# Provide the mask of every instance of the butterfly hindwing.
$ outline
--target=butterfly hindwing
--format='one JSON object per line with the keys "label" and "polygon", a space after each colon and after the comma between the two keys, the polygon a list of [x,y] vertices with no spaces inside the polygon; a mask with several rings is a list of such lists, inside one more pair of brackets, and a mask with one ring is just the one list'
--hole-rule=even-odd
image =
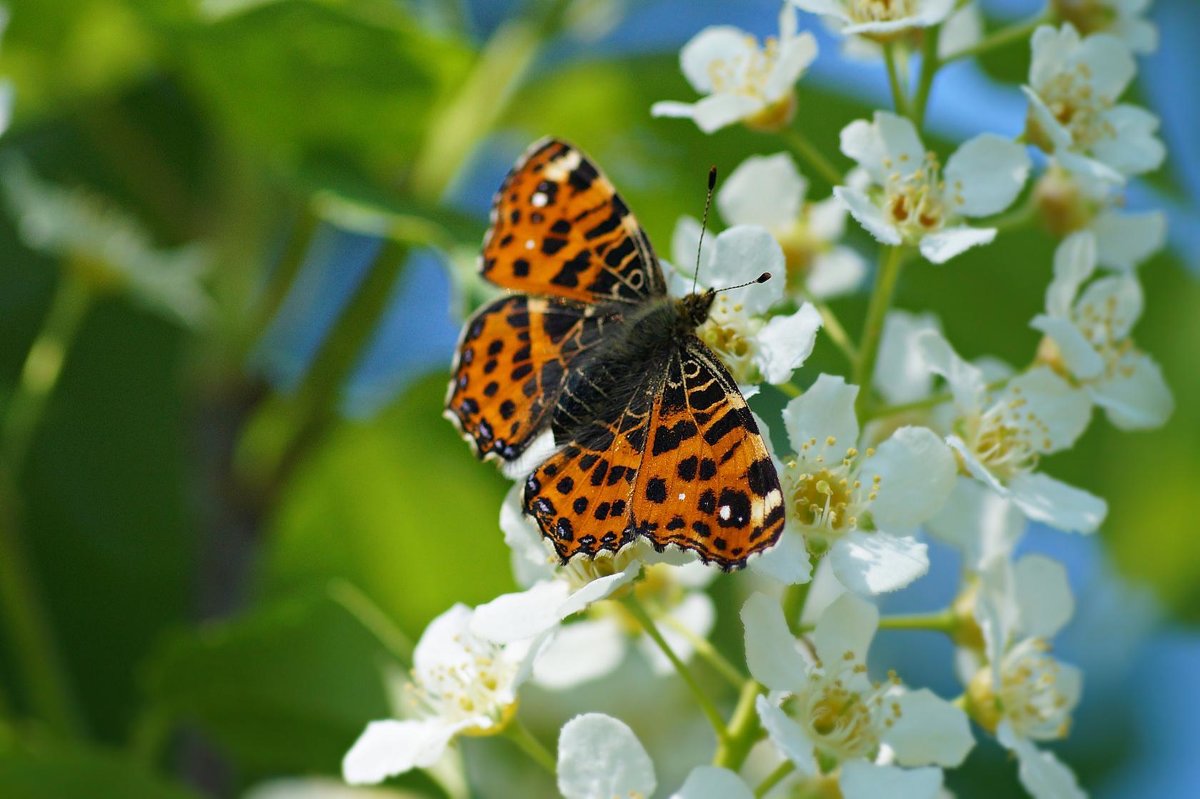
{"label": "butterfly hindwing", "polygon": [[497,457],[507,461],[515,460],[547,423],[575,360],[600,342],[605,326],[618,320],[609,312],[602,312],[599,307],[563,300],[513,295],[495,301],[480,309],[465,325],[446,402],[447,415],[472,443],[479,457]]}
{"label": "butterfly hindwing", "polygon": [[492,226],[484,240],[481,265],[483,275],[494,284],[520,291],[596,303],[618,302],[635,303],[666,293],[664,277],[645,234],[609,180],[587,157],[569,144],[553,139],[544,139],[534,144],[508,175],[495,198],[492,211]]}

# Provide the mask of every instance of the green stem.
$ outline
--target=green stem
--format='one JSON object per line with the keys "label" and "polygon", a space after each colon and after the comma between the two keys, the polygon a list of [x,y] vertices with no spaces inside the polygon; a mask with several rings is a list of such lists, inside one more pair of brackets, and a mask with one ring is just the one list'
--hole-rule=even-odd
{"label": "green stem", "polygon": [[905,116],[910,116],[909,100],[899,74],[897,59],[899,55],[893,42],[884,43],[884,58],[887,70],[889,84],[893,99],[894,109],[897,114]]}
{"label": "green stem", "polygon": [[817,147],[805,134],[794,128],[785,128],[778,132],[793,149],[818,175],[832,186],[837,186],[844,183],[844,175]]}
{"label": "green stem", "polygon": [[811,581],[805,583],[790,586],[785,590],[782,601],[782,609],[790,630],[796,635],[800,635],[801,619],[811,585]]}
{"label": "green stem", "polygon": [[757,697],[766,690],[762,685],[753,680],[747,680],[743,685],[738,702],[729,722],[726,735],[722,737],[711,764],[735,771],[740,769],[753,746],[763,734],[756,707]]}
{"label": "green stem", "polygon": [[942,27],[940,25],[925,29],[922,54],[921,70],[916,93],[912,103],[911,114],[912,120],[919,131],[922,129],[933,82],[937,72],[940,68],[941,64],[938,54],[938,44]]}
{"label": "green stem", "polygon": [[852,364],[856,358],[855,348],[842,324],[836,315],[826,303],[810,300],[821,316],[824,329],[829,338]]}
{"label": "green stem", "polygon": [[899,246],[887,247],[881,255],[881,263],[869,305],[863,334],[854,371],[854,383],[860,387],[855,409],[859,418],[863,420],[871,395],[871,382],[886,314],[891,304],[903,260],[904,249]]}
{"label": "green stem", "polygon": [[879,629],[904,630],[927,630],[952,634],[957,626],[957,619],[951,608],[946,610],[928,613],[890,616],[882,616],[879,621]]}
{"label": "green stem", "polygon": [[774,384],[774,387],[790,398],[800,397],[803,392],[800,387],[792,383],[782,383],[780,384]]}
{"label": "green stem", "polygon": [[344,608],[376,638],[394,658],[406,667],[411,667],[415,647],[409,637],[395,625],[392,619],[364,593],[351,583],[339,580],[329,586],[328,591],[332,599]]}
{"label": "green stem", "polygon": [[1043,12],[1032,19],[1000,29],[985,37],[975,44],[971,46],[950,54],[944,59],[943,63],[949,63],[966,58],[976,57],[991,51],[1014,43],[1025,42],[1039,26],[1048,22],[1048,16]]}
{"label": "green stem", "polygon": [[505,731],[505,735],[514,743],[532,760],[551,775],[555,775],[557,770],[556,757],[518,720],[514,718]]}
{"label": "green stem", "polygon": [[129,752],[137,762],[152,769],[157,765],[169,738],[172,727],[171,719],[157,707],[144,708],[135,721],[128,742]]}
{"label": "green stem", "polygon": [[666,624],[679,634],[688,640],[697,654],[712,666],[714,670],[733,686],[740,688],[748,678],[741,670],[722,655],[708,639],[697,634],[672,616],[668,615],[663,619]]}
{"label": "green stem", "polygon": [[785,760],[762,781],[754,790],[754,796],[759,799],[765,796],[775,787],[795,770],[795,765],[789,760]]}
{"label": "green stem", "polygon": [[1038,205],[1032,194],[1029,199],[1018,207],[1007,213],[992,218],[978,221],[981,227],[994,227],[1000,232],[1008,232],[1021,229],[1031,224],[1037,219]]}
{"label": "green stem", "polygon": [[640,624],[645,632],[669,660],[694,696],[700,708],[710,723],[720,740],[726,738],[727,732],[723,718],[711,699],[692,673],[670,646],[637,598],[631,593],[622,602]]}
{"label": "green stem", "polygon": [[[876,419],[933,408],[943,403],[953,401],[953,394],[948,391],[943,391],[922,399],[909,402],[882,406],[870,409],[864,416],[863,422]],[[1009,377],[990,382],[985,387],[986,391],[993,392],[1001,390],[1007,385]]]}

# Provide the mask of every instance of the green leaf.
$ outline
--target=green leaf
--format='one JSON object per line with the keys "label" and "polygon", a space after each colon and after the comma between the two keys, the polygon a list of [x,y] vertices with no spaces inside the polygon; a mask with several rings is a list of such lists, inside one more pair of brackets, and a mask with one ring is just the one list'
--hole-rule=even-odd
{"label": "green leaf", "polygon": [[8,799],[128,799],[196,799],[196,794],[180,786],[169,784],[131,760],[123,759],[114,752],[96,748],[84,748],[63,743],[37,740],[0,741],[0,795]]}
{"label": "green leaf", "polygon": [[322,447],[298,468],[282,499],[266,558],[266,592],[277,596],[300,585],[339,575],[359,587],[408,633],[415,638],[428,620],[457,601],[477,605],[513,588],[508,565],[509,555],[498,526],[499,507],[508,484],[491,464],[477,462],[450,423],[441,418],[446,376],[437,375],[415,385],[397,405],[369,422],[344,422],[328,434]]}
{"label": "green leaf", "polygon": [[275,772],[287,771],[337,773],[341,758],[368,721],[392,715],[385,679],[388,668],[400,668],[394,652],[371,630],[378,620],[361,616],[362,598],[346,586],[335,584],[320,591],[278,601],[235,620],[174,635],[149,664],[147,687],[153,710],[172,720],[197,724],[244,767]]}
{"label": "green leaf", "polygon": [[469,50],[459,41],[422,32],[398,7],[375,3],[356,6],[315,0],[295,0],[253,7],[239,14],[181,28],[179,38],[185,70],[221,122],[253,149],[266,154],[286,170],[316,157],[348,164],[379,174],[392,175],[410,161],[421,139],[429,113],[461,79],[469,63]]}

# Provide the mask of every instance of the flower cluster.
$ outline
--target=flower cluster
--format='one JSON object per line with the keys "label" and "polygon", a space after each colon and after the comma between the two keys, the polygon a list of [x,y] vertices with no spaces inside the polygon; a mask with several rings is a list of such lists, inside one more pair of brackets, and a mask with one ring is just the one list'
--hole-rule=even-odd
{"label": "flower cluster", "polygon": [[[518,689],[527,681],[552,696],[588,697],[592,686],[641,659],[645,681],[679,676],[714,731],[713,764],[681,769],[672,750],[673,796],[694,799],[780,794],[929,799],[943,795],[944,770],[960,766],[982,732],[1015,755],[1017,779],[1037,799],[1084,796],[1073,772],[1043,745],[1067,736],[1083,684],[1081,671],[1053,655],[1053,639],[1073,617],[1074,601],[1063,566],[1045,555],[1018,555],[1018,541],[1041,525],[1081,534],[1096,532],[1108,514],[1105,499],[1056,477],[1046,457],[1072,448],[1097,417],[1124,431],[1161,427],[1173,412],[1173,398],[1158,363],[1133,341],[1144,306],[1138,266],[1165,244],[1163,214],[1124,209],[1126,183],[1158,167],[1165,156],[1152,113],[1120,100],[1136,71],[1135,54],[1153,51],[1157,40],[1140,1],[1056,0],[1031,38],[1025,130],[1018,138],[983,131],[944,156],[923,141],[924,102],[941,62],[1017,41],[1011,34],[982,38],[973,4],[941,0],[792,0],[783,4],[777,36],[764,42],[730,26],[707,27],[681,49],[681,70],[701,99],[654,103],[653,116],[691,119],[705,134],[740,123],[776,141],[735,168],[715,197],[723,229],[705,239],[697,219],[678,220],[666,269],[672,293],[750,284],[718,295],[697,335],[722,360],[745,396],[787,394],[781,413],[758,421],[780,481],[784,532],[721,596],[738,596],[745,661],[731,660],[709,636],[722,619],[709,592],[721,576],[688,553],[656,550],[642,538],[616,552],[561,563],[522,509],[519,479],[499,515],[518,589],[471,609],[458,605],[432,622],[419,643],[399,720],[372,722],[345,758],[345,777],[369,783],[409,769],[435,767],[456,736],[508,735],[536,761],[554,771],[558,791],[569,799],[651,796],[667,753],[643,746],[646,733],[604,712],[585,712],[562,723],[555,757],[516,719]],[[934,311],[891,308],[894,288],[904,269],[930,269],[1040,220],[1059,243],[1039,263],[1046,275],[1043,311],[1013,324],[1041,337],[1019,367],[958,351]],[[819,16],[864,53],[896,61],[930,35],[919,93],[894,82],[895,106],[845,125],[837,145],[853,167],[842,172],[796,128],[796,84],[818,53],[813,36],[799,30],[801,10]],[[905,682],[869,655],[878,629],[933,629],[951,638],[962,692],[951,698]],[[959,550],[963,569],[951,605],[913,618],[881,614],[880,595],[904,589],[931,569],[927,534]],[[826,300],[864,290],[867,245],[880,250],[862,335],[852,342]],[[847,357],[846,372],[797,375],[822,334]],[[815,201],[797,158],[829,189]],[[701,670],[732,683],[732,693],[711,688]],[[754,282],[765,271],[788,279]]]}

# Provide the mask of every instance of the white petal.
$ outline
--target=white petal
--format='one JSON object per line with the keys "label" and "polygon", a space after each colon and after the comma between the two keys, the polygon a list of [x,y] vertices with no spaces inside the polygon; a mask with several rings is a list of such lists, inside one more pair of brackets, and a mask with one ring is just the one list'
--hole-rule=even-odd
{"label": "white petal", "polygon": [[759,695],[756,700],[756,707],[764,729],[773,743],[796,767],[797,771],[804,775],[813,775],[818,773],[813,750],[814,746],[802,726],[787,716],[766,697]]}
{"label": "white petal", "polygon": [[888,173],[910,174],[923,166],[926,150],[913,123],[908,119],[889,112],[875,111],[874,121],[886,154],[882,165]]}
{"label": "white petal", "polygon": [[1058,348],[1064,365],[1071,375],[1080,380],[1091,380],[1102,374],[1105,368],[1104,360],[1079,328],[1067,318],[1038,315],[1031,322],[1029,326],[1046,334]]}
{"label": "white petal", "polygon": [[1013,568],[1014,589],[1019,610],[1019,628],[1024,635],[1049,639],[1056,635],[1070,619],[1074,611],[1074,601],[1065,569],[1061,563],[1043,555],[1029,554],[1017,561]]}
{"label": "white petal", "polygon": [[789,401],[782,414],[790,442],[794,451],[799,452],[802,446],[815,439],[818,449],[825,447],[827,439],[831,437],[835,439],[834,450],[840,460],[846,449],[856,446],[859,430],[854,411],[854,404],[859,390],[857,386],[847,384],[843,378],[822,373],[811,387],[802,395]]}
{"label": "white petal", "polygon": [[1136,63],[1127,46],[1116,37],[1103,33],[1097,33],[1083,38],[1076,57],[1086,66],[1090,85],[1097,94],[1112,101],[1121,95],[1136,73]]}
{"label": "white petal", "polygon": [[941,29],[938,40],[938,57],[944,61],[961,51],[973,46],[983,37],[983,22],[982,15],[976,5],[969,4],[961,7],[947,18]]}
{"label": "white petal", "polygon": [[738,775],[728,769],[712,766],[700,766],[693,769],[678,792],[672,795],[672,799],[753,799],[754,795]]}
{"label": "white petal", "polygon": [[904,766],[937,765],[945,767],[956,767],[962,763],[974,744],[969,721],[964,711],[926,689],[904,692],[895,700],[900,708],[900,715],[884,735],[884,740],[895,752],[897,763]]}
{"label": "white petal", "polygon": [[1007,560],[1025,528],[1025,518],[1014,504],[978,482],[961,476],[942,510],[925,527],[936,536],[956,546],[963,554],[965,567],[975,571],[982,571],[987,564],[997,559]]}
{"label": "white petal", "polygon": [[[836,246],[829,251],[816,255],[804,281],[805,290],[815,299],[828,299],[855,291],[860,286],[867,271],[866,261],[857,251],[845,246]],[[839,202],[839,213],[845,213]]]}
{"label": "white petal", "polygon": [[875,453],[864,462],[859,475],[865,484],[879,478],[877,497],[869,506],[876,525],[879,529],[894,533],[905,532],[928,520],[942,508],[954,487],[957,465],[954,454],[939,436],[927,428],[906,426],[898,430],[878,447]]}
{"label": "white petal", "polygon": [[879,613],[874,605],[851,593],[844,593],[829,605],[818,620],[812,636],[815,650],[820,661],[827,668],[832,668],[847,661],[865,663],[868,649],[878,627]]}
{"label": "white petal", "polygon": [[1120,213],[1110,208],[1098,214],[1089,227],[1095,234],[1100,263],[1114,269],[1131,270],[1166,245],[1166,216],[1161,210],[1142,213]]}
{"label": "white petal", "polygon": [[471,621],[471,632],[481,638],[500,643],[506,643],[535,637],[555,627],[565,616],[562,610],[570,595],[570,588],[566,581],[556,579],[541,581],[525,591],[502,595],[478,607]]}
{"label": "white petal", "polygon": [[749,568],[756,573],[762,574],[788,585],[807,583],[812,579],[812,564],[803,536],[797,531],[790,531],[786,529],[775,545],[758,556],[749,560]]}
{"label": "white petal", "polygon": [[[712,262],[707,267],[703,279],[706,284],[720,288],[733,286],[753,281],[765,272],[781,277],[786,273],[785,257],[777,241],[765,228],[755,225],[739,225],[728,229],[717,236]],[[761,314],[784,298],[784,280],[776,279],[738,289],[737,304],[743,306],[745,315]]]}
{"label": "white petal", "polygon": [[501,507],[499,524],[504,536],[504,541],[512,550],[511,561],[515,579],[520,586],[527,588],[541,580],[550,579],[554,574],[554,567],[549,557],[539,530],[530,518],[521,509],[522,482],[516,482],[506,495]]}
{"label": "white petal", "polygon": [[986,385],[981,370],[963,359],[957,354],[939,330],[929,329],[918,333],[915,337],[915,345],[930,370],[945,378],[954,397],[955,404],[965,415],[973,415],[981,410],[980,406],[985,395]]}
{"label": "white petal", "polygon": [[344,757],[342,765],[343,777],[349,784],[375,784],[387,778],[413,769],[431,766],[441,757],[450,741],[462,725],[436,719],[399,721],[391,720],[371,722]]}
{"label": "white petal", "polygon": [[[810,203],[807,207],[807,225],[809,233],[818,240],[831,242],[839,239],[843,236],[845,229],[846,208],[844,204],[832,195],[824,200]],[[866,179],[865,185],[854,186],[852,181],[848,176],[847,185],[851,188],[856,188],[863,190],[870,185],[870,178],[863,175]]]}
{"label": "white petal", "polygon": [[792,157],[785,152],[767,156],[751,156],[741,163],[725,180],[716,197],[717,206],[723,219],[730,225],[754,224],[776,229],[790,226],[799,218],[803,201],[807,188],[807,182],[799,172]]}
{"label": "white petal", "polygon": [[897,590],[908,585],[925,574],[929,567],[926,545],[910,537],[898,537],[879,532],[854,531],[846,535],[835,543],[830,554],[833,569],[839,581],[848,589],[862,595],[874,595]]}
{"label": "white petal", "polygon": [[562,626],[541,650],[533,664],[533,679],[538,685],[553,690],[565,690],[604,676],[615,670],[623,661],[627,648],[627,637],[614,617],[593,619]]}
{"label": "white petal", "polygon": [[839,186],[834,188],[834,195],[842,202],[853,217],[879,242],[890,245],[899,245],[903,240],[899,231],[884,215],[881,209],[862,191]]}
{"label": "white petal", "polygon": [[[1032,439],[1031,444],[1036,451],[1043,453],[1055,452],[1071,447],[1087,427],[1091,416],[1091,404],[1085,392],[1072,386],[1046,366],[1038,366],[1011,380],[998,399],[998,403],[1022,402],[1019,413],[1023,424],[1028,425]],[[1036,418],[1031,421],[1030,415]]]}
{"label": "white petal", "polygon": [[695,105],[691,103],[687,103],[676,101],[659,101],[652,104],[651,109],[651,114],[653,117],[674,118],[694,118],[695,112]]}
{"label": "white petal", "polygon": [[811,353],[822,322],[820,314],[812,304],[805,302],[795,314],[772,317],[756,336],[758,351],[755,361],[766,383],[775,384],[788,382],[794,370],[803,364]]}
{"label": "white petal", "polygon": [[1039,750],[1033,743],[1015,734],[1007,721],[1000,723],[997,732],[997,737],[1001,744],[1013,751],[1018,759],[1019,778],[1023,786],[1036,799],[1086,799],[1087,795],[1079,786],[1074,774],[1051,753]]}
{"label": "white petal", "polygon": [[1103,521],[1107,513],[1107,504],[1103,499],[1080,489],[1067,485],[1042,473],[1015,476],[1008,484],[1012,499],[1031,520],[1043,522],[1061,530],[1085,533],[1093,532]]}
{"label": "white petal", "polygon": [[846,11],[844,0],[791,0],[798,8],[813,14],[829,16],[846,21],[850,19]]}
{"label": "white petal", "polygon": [[745,95],[737,94],[719,94],[703,98],[693,106],[693,117],[698,127],[705,133],[711,133],[754,114],[763,108],[762,101]]}
{"label": "white petal", "polygon": [[473,621],[473,611],[462,603],[457,603],[431,621],[424,630],[414,650],[413,658],[415,671],[419,679],[423,680],[429,675],[445,668],[473,662],[474,656],[464,642]]}
{"label": "white petal", "polygon": [[634,733],[625,723],[604,714],[590,713],[571,718],[561,729],[558,746],[558,790],[567,799],[606,799],[629,796],[651,796],[657,785],[653,765],[646,751]]}
{"label": "white petal", "polygon": [[[1104,334],[1114,340],[1119,340],[1127,337],[1141,315],[1144,307],[1144,299],[1140,284],[1133,274],[1126,273],[1108,276],[1094,281],[1085,288],[1078,300],[1075,311],[1077,319],[1095,318],[1103,321],[1092,325],[1102,324]],[[1080,324],[1089,324],[1085,321]]]}
{"label": "white petal", "polygon": [[1153,429],[1164,425],[1174,411],[1174,399],[1158,364],[1145,354],[1131,351],[1122,356],[1112,377],[1099,382],[1090,388],[1091,397],[1096,404],[1104,409],[1109,420],[1115,426],[1124,430]]}
{"label": "white petal", "polygon": [[878,126],[865,120],[855,120],[847,125],[840,133],[840,148],[842,153],[858,162],[861,167],[866,170],[874,182],[883,184],[890,170],[884,164],[889,158],[885,144]]}
{"label": "white petal", "polygon": [[1075,153],[1061,150],[1054,154],[1054,159],[1074,177],[1085,196],[1097,199],[1102,199],[1113,191],[1125,185],[1126,179],[1121,173],[1101,161]]}
{"label": "white petal", "polygon": [[[817,56],[818,46],[815,37],[809,32],[805,31],[797,36],[785,39],[779,45],[778,56],[762,88],[764,96],[773,102],[779,99],[787,93]],[[785,12],[790,9],[785,4]]]}
{"label": "white petal", "polygon": [[1073,144],[1073,138],[1071,132],[1061,124],[1039,94],[1028,86],[1021,86],[1022,90],[1029,101],[1029,109],[1032,120],[1040,131],[1048,138],[1053,146],[1052,152],[1056,155],[1061,155],[1062,151],[1069,150]]}
{"label": "white petal", "polygon": [[707,236],[701,244],[701,225],[698,219],[688,216],[681,216],[677,222],[673,231],[671,242],[671,251],[674,262],[684,266],[688,279],[686,283],[690,289],[691,279],[699,250],[700,277],[704,278],[715,253],[715,243],[712,238]]}
{"label": "white petal", "polygon": [[[703,639],[707,638],[715,621],[715,609],[712,599],[706,594],[699,592],[689,592],[680,604],[671,610],[669,614],[675,621],[691,632],[691,637],[679,631],[671,624],[659,623],[660,632],[670,647],[683,662],[689,661],[693,653],[693,636]],[[656,643],[645,634],[639,638],[640,649],[649,662],[653,671],[660,676],[674,674],[675,667]]]}
{"label": "white petal", "polygon": [[945,170],[945,197],[956,212],[965,216],[984,216],[997,213],[1005,209],[1016,199],[1027,179],[1031,163],[1024,146],[994,134],[982,134],[964,143],[948,160]]}
{"label": "white petal", "polygon": [[905,769],[856,760],[842,764],[839,780],[839,785],[843,799],[879,799],[884,796],[890,799],[936,799],[941,789],[943,779],[942,770],[934,768]]}
{"label": "white petal", "polygon": [[885,319],[873,380],[882,395],[891,403],[902,403],[914,401],[928,396],[932,382],[930,371],[921,353],[915,345],[917,335],[926,330],[940,331],[940,324],[933,314],[914,314],[899,310],[893,310],[888,313]]}
{"label": "white petal", "polygon": [[591,604],[609,597],[620,588],[632,582],[640,574],[642,563],[638,560],[633,560],[622,571],[595,579],[580,588],[567,598],[559,610],[561,619],[585,609]]}
{"label": "white petal", "polygon": [[683,73],[696,91],[707,94],[713,91],[711,64],[716,61],[732,62],[737,59],[751,59],[759,49],[756,40],[744,31],[732,26],[710,26],[697,33],[680,51],[680,64]]}
{"label": "white petal", "polygon": [[919,244],[920,253],[933,264],[941,264],[973,247],[992,243],[998,231],[994,228],[975,228],[964,225],[946,228],[922,237]]}
{"label": "white petal", "polygon": [[1154,135],[1159,123],[1157,116],[1144,109],[1130,105],[1120,105],[1104,114],[1104,124],[1117,132],[1114,137],[1100,139],[1092,148],[1096,158],[1125,175],[1136,175],[1155,170],[1162,164],[1166,154],[1165,145]]}
{"label": "white petal", "polygon": [[778,603],[765,595],[756,592],[748,598],[741,611],[741,617],[745,630],[745,645],[747,666],[752,676],[771,690],[788,691],[801,690],[805,684],[809,668],[807,662],[801,653]]}
{"label": "white petal", "polygon": [[1089,231],[1080,231],[1070,235],[1059,244],[1055,251],[1053,269],[1054,276],[1046,294],[1046,313],[1051,316],[1065,318],[1069,316],[1080,287],[1094,271],[1097,261],[1097,238]]}
{"label": "white petal", "polygon": [[1064,70],[1068,59],[1078,47],[1080,40],[1079,34],[1073,26],[1067,25],[1057,28],[1043,24],[1036,29],[1031,39],[1031,51],[1032,55],[1029,74],[1029,82],[1036,87],[1040,87],[1054,78],[1056,74]]}

